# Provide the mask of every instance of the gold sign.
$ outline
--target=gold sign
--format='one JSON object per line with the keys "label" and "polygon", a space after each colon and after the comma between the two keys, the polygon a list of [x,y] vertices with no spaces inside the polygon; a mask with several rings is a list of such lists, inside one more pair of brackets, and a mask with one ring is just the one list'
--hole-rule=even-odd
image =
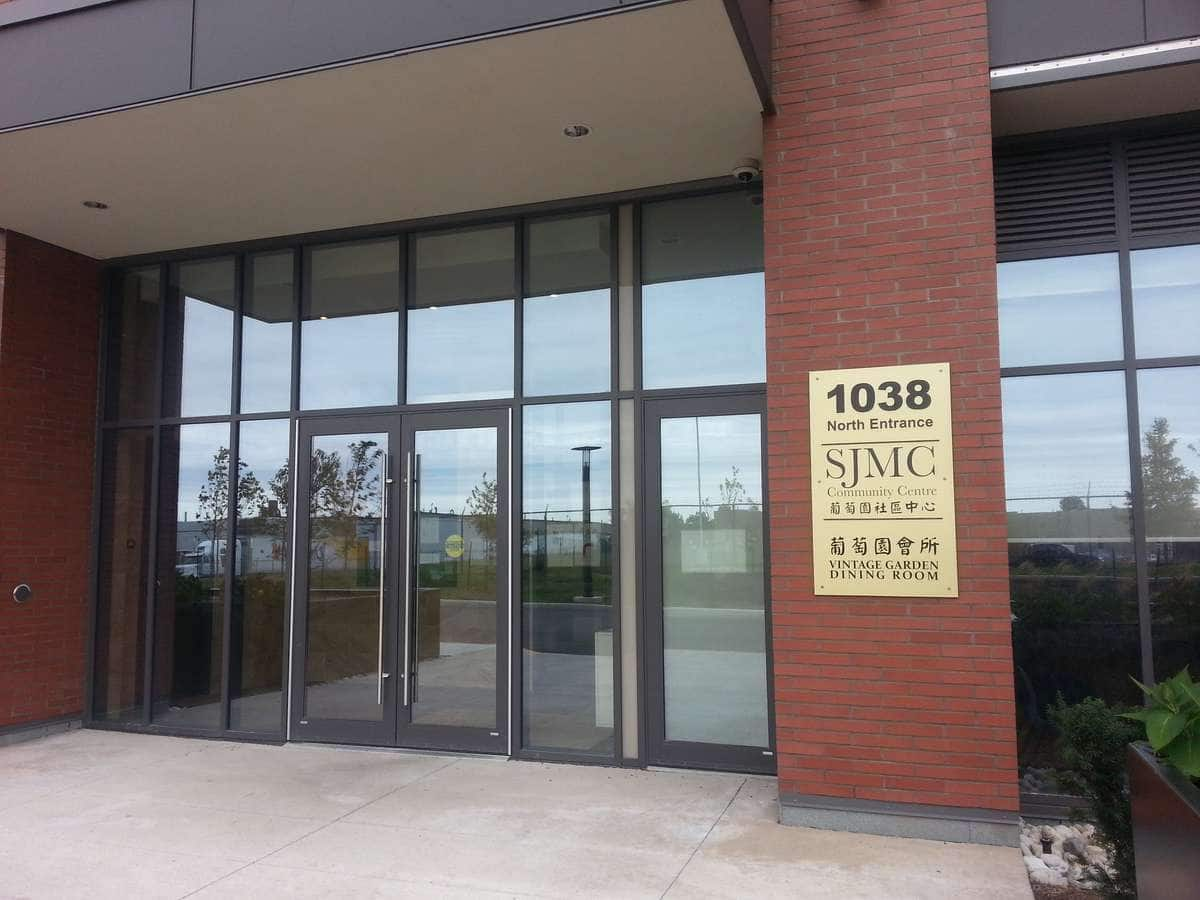
{"label": "gold sign", "polygon": [[446,556],[452,559],[458,559],[463,555],[465,544],[462,536],[458,534],[451,534],[445,539],[444,546],[444,551]]}
{"label": "gold sign", "polygon": [[810,373],[811,448],[815,593],[819,595],[933,597],[958,597],[949,364],[934,364],[822,371]]}

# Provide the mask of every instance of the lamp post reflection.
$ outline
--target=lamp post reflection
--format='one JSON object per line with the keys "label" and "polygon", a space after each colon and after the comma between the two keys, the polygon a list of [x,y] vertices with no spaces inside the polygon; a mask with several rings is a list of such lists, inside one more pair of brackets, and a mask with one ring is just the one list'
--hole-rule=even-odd
{"label": "lamp post reflection", "polygon": [[582,531],[583,557],[583,592],[585,597],[591,598],[593,594],[592,544],[591,525],[591,451],[603,449],[598,445],[581,445],[571,449],[581,453],[581,477],[583,501]]}

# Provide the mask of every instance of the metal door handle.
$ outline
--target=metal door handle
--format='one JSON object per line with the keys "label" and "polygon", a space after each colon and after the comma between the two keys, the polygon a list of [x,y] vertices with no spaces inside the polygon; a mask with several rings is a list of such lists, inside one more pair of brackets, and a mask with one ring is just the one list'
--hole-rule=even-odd
{"label": "metal door handle", "polygon": [[380,537],[379,546],[380,562],[379,577],[378,626],[379,630],[377,664],[377,703],[382,706],[384,679],[390,676],[383,671],[384,655],[385,578],[387,549],[387,522],[388,488],[390,480],[388,476],[388,453],[383,455],[383,476],[380,487]]}
{"label": "metal door handle", "polygon": [[[410,684],[412,680],[410,662],[410,631],[409,627],[413,569],[414,565],[414,540],[419,540],[419,535],[416,539],[410,534],[407,544],[407,557],[405,571],[405,615],[403,632],[404,636],[403,703],[406,708],[410,703]],[[405,479],[406,491],[405,506],[408,524],[410,531],[416,528],[415,516],[412,514],[413,478],[412,451],[406,453],[406,466]]]}
{"label": "metal door handle", "polygon": [[421,553],[421,454],[413,454],[413,561],[408,567],[413,579],[413,592],[409,595],[413,605],[413,613],[412,628],[406,630],[406,634],[411,631],[413,643],[412,664],[408,669],[408,693],[409,703],[416,703],[416,671],[421,664],[421,579],[420,575]]}

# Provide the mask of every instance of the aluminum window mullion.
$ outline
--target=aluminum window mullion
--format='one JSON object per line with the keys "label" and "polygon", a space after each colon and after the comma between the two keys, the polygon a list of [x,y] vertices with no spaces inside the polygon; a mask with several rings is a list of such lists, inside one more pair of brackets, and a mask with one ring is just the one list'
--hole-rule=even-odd
{"label": "aluminum window mullion", "polygon": [[1141,462],[1141,443],[1131,266],[1130,233],[1130,211],[1128,169],[1124,140],[1113,138],[1113,156],[1121,303],[1123,326],[1124,367],[1127,420],[1134,553],[1141,659],[1141,674],[1143,682],[1149,685],[1154,683],[1153,652],[1149,590],[1143,476]]}
{"label": "aluminum window mullion", "polygon": [[[243,318],[247,286],[245,282],[248,272],[245,255],[240,254],[234,257],[234,305],[235,309],[230,409],[232,414],[228,425],[229,469],[227,476],[226,545],[223,588],[222,647],[219,730],[222,735],[230,728],[230,718],[232,659],[233,582],[238,563],[237,500],[239,493],[240,424],[233,417],[240,413]],[[215,551],[219,560],[219,544]]]}
{"label": "aluminum window mullion", "polygon": [[[152,446],[149,526],[149,545],[147,555],[145,625],[143,660],[143,724],[148,726],[152,723],[153,681],[155,662],[155,638],[157,563],[159,528],[162,429],[170,426],[155,423],[152,427]],[[162,416],[163,386],[167,333],[167,305],[171,297],[168,280],[169,266],[165,263],[159,265],[159,314],[156,341],[154,408],[158,416]]]}

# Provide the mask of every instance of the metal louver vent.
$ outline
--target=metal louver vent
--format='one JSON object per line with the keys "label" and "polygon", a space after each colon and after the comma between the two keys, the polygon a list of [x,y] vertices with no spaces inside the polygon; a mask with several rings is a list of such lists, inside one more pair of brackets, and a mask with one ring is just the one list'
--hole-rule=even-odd
{"label": "metal louver vent", "polygon": [[1200,228],[1200,132],[1194,132],[1131,140],[1127,148],[1127,162],[1129,183],[1131,232],[1136,237],[1186,229]]}
{"label": "metal louver vent", "polygon": [[997,240],[998,249],[1003,250],[1034,244],[1088,242],[1114,240],[1116,236],[1114,187],[1111,149],[1108,142],[1047,149],[1006,151],[997,155],[994,164]]}

